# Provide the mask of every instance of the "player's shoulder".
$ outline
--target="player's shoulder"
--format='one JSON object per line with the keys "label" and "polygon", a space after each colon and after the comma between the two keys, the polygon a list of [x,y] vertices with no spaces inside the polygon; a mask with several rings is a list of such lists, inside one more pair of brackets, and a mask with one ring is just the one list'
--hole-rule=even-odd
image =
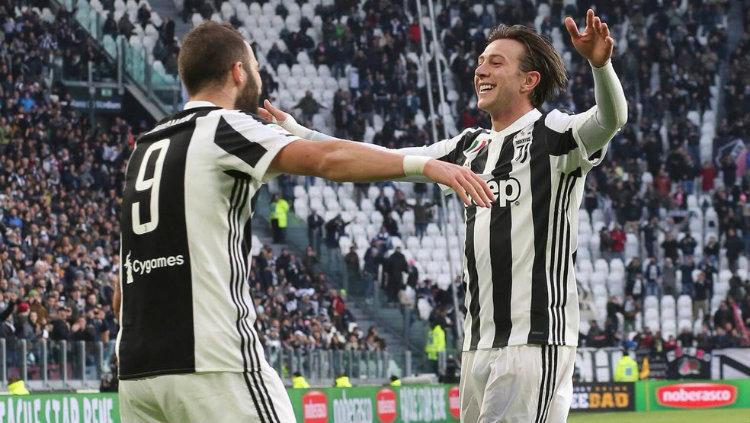
{"label": "player's shoulder", "polygon": [[482,135],[488,135],[492,132],[488,129],[479,127],[470,127],[464,129],[458,134],[451,139],[451,141],[458,142],[472,141],[478,137]]}
{"label": "player's shoulder", "polygon": [[554,109],[542,115],[541,119],[543,119],[544,125],[549,129],[555,132],[562,133],[566,132],[569,128],[574,114],[566,110]]}
{"label": "player's shoulder", "polygon": [[268,128],[278,130],[282,128],[277,124],[268,122],[258,115],[254,113],[242,110],[232,109],[222,109],[215,112],[221,115],[224,120],[230,123],[234,126],[240,126],[245,129],[256,128]]}

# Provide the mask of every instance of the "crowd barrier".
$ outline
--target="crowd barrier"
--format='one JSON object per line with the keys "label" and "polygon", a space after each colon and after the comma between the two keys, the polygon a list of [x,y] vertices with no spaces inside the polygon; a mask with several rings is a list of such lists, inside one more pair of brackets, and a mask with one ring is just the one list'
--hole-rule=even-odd
{"label": "crowd barrier", "polygon": [[[401,387],[379,386],[361,386],[349,388],[288,389],[298,423],[445,423],[458,421],[460,407],[458,387],[454,385],[405,385]],[[644,381],[624,383],[602,383],[592,382],[575,384],[571,412],[651,411],[675,409],[735,408],[750,408],[750,379],[705,381]],[[22,396],[0,396],[0,423],[120,423],[117,394],[101,393],[57,393]]]}

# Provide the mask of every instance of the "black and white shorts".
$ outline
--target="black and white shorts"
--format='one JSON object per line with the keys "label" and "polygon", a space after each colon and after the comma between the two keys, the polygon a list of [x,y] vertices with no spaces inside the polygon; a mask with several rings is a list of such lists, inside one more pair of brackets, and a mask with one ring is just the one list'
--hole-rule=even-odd
{"label": "black and white shorts", "polygon": [[488,350],[482,350],[463,352],[460,384],[461,422],[476,423],[522,422],[527,423],[562,423],[566,422],[572,399],[572,377],[575,365],[576,346],[521,345]]}

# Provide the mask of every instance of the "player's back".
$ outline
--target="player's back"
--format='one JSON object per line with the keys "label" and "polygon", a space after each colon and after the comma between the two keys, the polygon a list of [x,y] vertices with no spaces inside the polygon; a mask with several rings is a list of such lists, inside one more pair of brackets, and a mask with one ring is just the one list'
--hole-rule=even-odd
{"label": "player's back", "polygon": [[122,379],[162,374],[220,371],[239,371],[256,370],[265,363],[257,334],[253,328],[255,313],[246,278],[249,269],[250,231],[253,198],[267,176],[266,171],[275,154],[293,138],[283,131],[266,125],[252,116],[238,111],[222,109],[205,102],[190,102],[184,111],[166,119],[138,139],[127,169],[121,224],[122,288],[121,332],[118,340]]}

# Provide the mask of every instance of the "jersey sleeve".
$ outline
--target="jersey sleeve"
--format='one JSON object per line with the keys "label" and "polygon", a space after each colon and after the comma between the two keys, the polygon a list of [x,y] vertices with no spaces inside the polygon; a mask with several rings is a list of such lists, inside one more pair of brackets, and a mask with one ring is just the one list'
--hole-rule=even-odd
{"label": "jersey sleeve", "polygon": [[235,170],[248,174],[255,180],[264,182],[277,175],[269,172],[269,166],[277,154],[287,145],[301,138],[294,135],[277,125],[267,123],[252,115],[237,111],[220,114],[214,142],[221,150],[219,161],[219,165],[227,170]]}
{"label": "jersey sleeve", "polygon": [[588,151],[586,145],[582,140],[580,130],[582,126],[597,110],[593,108],[583,113],[573,115],[562,112],[556,109],[546,115],[544,124],[550,135],[547,139],[550,154],[559,157],[558,164],[558,171],[569,172],[578,168],[585,174],[603,161],[609,144],[605,143],[603,147],[595,151]]}

